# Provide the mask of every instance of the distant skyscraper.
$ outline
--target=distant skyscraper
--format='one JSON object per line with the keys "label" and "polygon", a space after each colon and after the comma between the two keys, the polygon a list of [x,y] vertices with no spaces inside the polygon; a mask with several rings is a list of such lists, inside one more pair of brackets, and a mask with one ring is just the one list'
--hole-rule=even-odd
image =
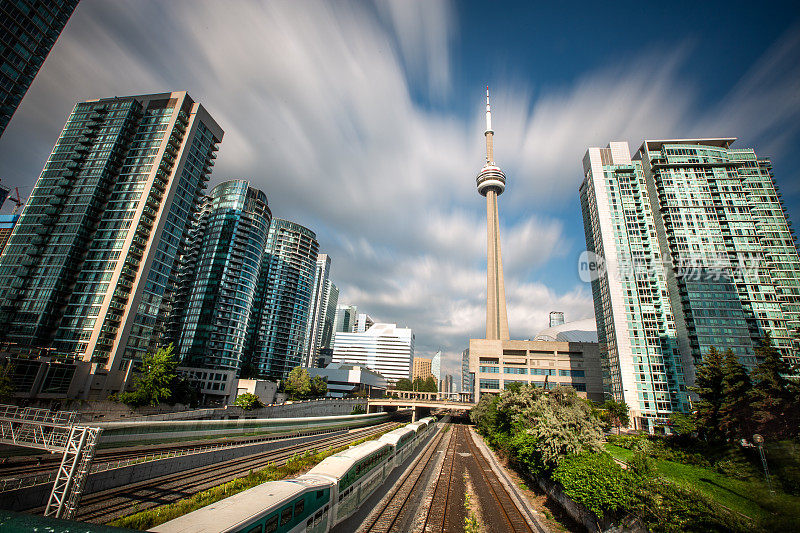
{"label": "distant skyscraper", "polygon": [[497,197],[504,192],[506,179],[505,175],[495,163],[493,157],[493,132],[491,124],[491,113],[489,99],[489,92],[487,86],[486,95],[486,162],[476,179],[478,191],[481,195],[486,197],[487,215],[487,297],[486,340],[508,340],[509,336],[499,231],[499,221]]}
{"label": "distant skyscraper", "polygon": [[337,310],[339,291],[337,286],[332,281],[329,285],[326,298],[327,304],[327,308],[325,313],[323,325],[322,340],[320,349],[332,349],[334,332],[334,322]]}
{"label": "distant skyscraper", "polygon": [[174,304],[173,321],[177,351],[184,365],[229,370],[239,370],[246,339],[247,325],[254,300],[258,277],[264,253],[271,216],[266,195],[243,180],[232,180],[217,185],[205,199],[194,227],[184,256],[178,301]]}
{"label": "distant skyscraper", "polygon": [[319,254],[317,258],[311,302],[306,331],[305,359],[302,365],[306,367],[312,367],[320,349],[324,347],[323,340],[326,322],[330,324],[331,332],[333,317],[328,318],[329,306],[329,299],[331,295],[331,280],[330,276],[331,260],[327,254]]}
{"label": "distant skyscraper", "polygon": [[464,392],[474,393],[475,389],[475,373],[470,371],[470,351],[467,347],[462,353],[461,380],[461,391]]}
{"label": "distant skyscraper", "polygon": [[412,380],[420,379],[425,380],[432,375],[431,370],[431,366],[432,360],[428,358],[418,357],[414,357],[413,361],[412,374]]}
{"label": "distant skyscraper", "polygon": [[91,361],[112,372],[127,370],[128,362],[158,345],[165,327],[176,279],[176,259],[185,237],[185,231],[209,176],[223,132],[203,107],[193,101],[185,91],[85,101],[75,106],[0,258],[0,336],[15,343],[54,348],[54,352]]}
{"label": "distant skyscraper", "polygon": [[800,298],[800,263],[787,220],[771,175],[769,161],[758,158],[752,149],[731,149],[732,138],[653,141],[646,141],[632,160],[626,143],[610,143],[609,148],[590,148],[584,159],[585,180],[580,190],[588,250],[598,255],[606,266],[592,281],[598,336],[604,355],[609,379],[607,386],[617,399],[625,399],[635,415],[649,420],[649,424],[663,422],[672,410],[687,410],[686,385],[693,385],[695,364],[713,347],[732,350],[746,366],[755,366],[754,348],[764,330],[769,332],[789,362],[797,361],[790,347]]}
{"label": "distant skyscraper", "polygon": [[439,384],[442,378],[441,370],[441,366],[442,350],[438,350],[434,356],[431,361],[431,373]]}
{"label": "distant skyscraper", "polygon": [[564,314],[563,312],[558,312],[554,311],[549,313],[549,327],[555,327],[561,325],[565,323]]}
{"label": "distant skyscraper", "polygon": [[354,332],[358,316],[357,307],[358,306],[338,304],[336,309],[336,313],[334,323],[334,334],[341,332],[348,333]]}
{"label": "distant skyscraper", "polygon": [[368,330],[375,322],[369,315],[365,313],[358,313],[357,320],[353,331],[357,333],[362,333]]}
{"label": "distant skyscraper", "polygon": [[403,328],[397,328],[396,324],[386,324],[376,323],[364,333],[337,333],[334,340],[333,362],[362,365],[379,372],[390,382],[394,382],[402,378],[411,378],[411,368],[414,352],[414,335],[411,329]]}
{"label": "distant skyscraper", "polygon": [[3,132],[77,5],[79,0],[17,0],[0,3],[0,69],[0,137]]}
{"label": "distant skyscraper", "polygon": [[266,254],[262,263],[258,290],[250,321],[247,358],[250,366],[260,375],[266,375],[281,379],[286,377],[291,369],[303,363],[307,323],[311,304],[316,262],[318,254],[318,243],[314,232],[298,224],[283,219],[273,219],[267,239]]}

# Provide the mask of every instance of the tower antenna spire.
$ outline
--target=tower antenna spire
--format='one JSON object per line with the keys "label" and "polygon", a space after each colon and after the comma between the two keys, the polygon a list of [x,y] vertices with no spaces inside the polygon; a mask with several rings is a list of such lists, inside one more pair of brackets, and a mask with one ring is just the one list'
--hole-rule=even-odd
{"label": "tower antenna spire", "polygon": [[486,141],[486,160],[488,164],[493,162],[493,132],[491,124],[491,113],[489,93],[489,88],[487,84],[486,89],[486,129],[485,133]]}

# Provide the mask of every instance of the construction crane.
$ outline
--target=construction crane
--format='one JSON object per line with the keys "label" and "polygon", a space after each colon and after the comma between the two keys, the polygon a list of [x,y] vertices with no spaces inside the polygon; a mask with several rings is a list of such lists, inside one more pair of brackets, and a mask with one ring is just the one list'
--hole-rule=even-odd
{"label": "construction crane", "polygon": [[24,204],[25,203],[21,201],[18,187],[15,187],[16,198],[12,196],[8,198],[11,202],[15,203],[15,207],[12,214],[16,215],[20,209]]}

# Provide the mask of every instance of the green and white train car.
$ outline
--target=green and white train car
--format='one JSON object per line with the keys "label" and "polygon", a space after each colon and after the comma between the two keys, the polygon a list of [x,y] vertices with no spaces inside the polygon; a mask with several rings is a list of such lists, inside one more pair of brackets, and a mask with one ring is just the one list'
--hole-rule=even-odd
{"label": "green and white train car", "polygon": [[328,532],[335,525],[352,515],[383,483],[395,468],[404,462],[435,429],[434,418],[426,418],[388,433],[377,440],[360,444],[325,459],[306,474],[287,481],[268,482],[158,526],[150,531],[164,533],[319,533]]}

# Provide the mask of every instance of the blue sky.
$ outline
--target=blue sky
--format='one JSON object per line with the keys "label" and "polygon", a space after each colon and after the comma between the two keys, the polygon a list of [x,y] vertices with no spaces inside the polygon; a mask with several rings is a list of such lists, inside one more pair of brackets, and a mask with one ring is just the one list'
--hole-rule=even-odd
{"label": "blue sky", "polygon": [[776,176],[795,222],[800,212],[800,167],[796,163],[800,137],[800,15],[796,3],[673,3],[652,6],[641,3],[536,4],[532,2],[270,2],[120,1],[82,0],[0,142],[0,177],[29,193],[74,102],[91,98],[185,89],[209,110],[226,132],[210,185],[232,178],[248,178],[267,194],[274,215],[296,221],[316,230],[322,250],[330,254],[342,302],[355,304],[379,319],[415,329],[418,354],[429,355],[441,345],[450,357],[445,366],[455,372],[458,352],[483,331],[485,287],[485,207],[473,181],[483,162],[483,86],[492,86],[496,159],[508,175],[508,191],[500,198],[501,232],[512,338],[529,338],[545,327],[549,310],[565,311],[569,320],[593,316],[589,287],[577,280],[576,259],[585,246],[577,192],[582,176],[581,159],[588,146],[605,146],[610,140],[628,140],[634,151],[645,138],[732,136],[774,160]]}

